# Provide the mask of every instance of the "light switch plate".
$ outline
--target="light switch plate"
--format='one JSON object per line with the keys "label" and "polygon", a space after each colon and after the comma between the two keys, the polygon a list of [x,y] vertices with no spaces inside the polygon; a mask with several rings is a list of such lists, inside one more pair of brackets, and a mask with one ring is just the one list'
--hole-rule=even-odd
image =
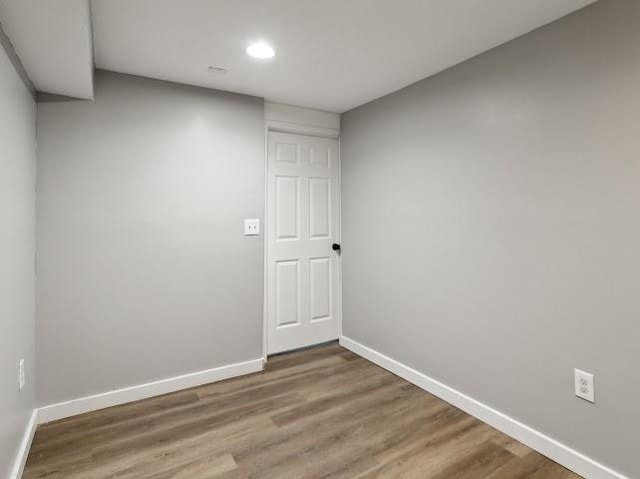
{"label": "light switch plate", "polygon": [[260,219],[244,219],[244,236],[254,236],[260,234]]}
{"label": "light switch plate", "polygon": [[595,403],[594,378],[593,374],[582,371],[578,369],[574,369],[575,385],[575,392],[576,396],[592,403]]}

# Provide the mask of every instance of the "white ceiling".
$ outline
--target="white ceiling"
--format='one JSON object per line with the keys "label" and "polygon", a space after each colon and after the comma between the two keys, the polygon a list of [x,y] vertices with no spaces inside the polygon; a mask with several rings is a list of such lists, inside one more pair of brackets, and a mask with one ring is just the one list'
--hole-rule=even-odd
{"label": "white ceiling", "polygon": [[[97,68],[260,96],[272,101],[336,112],[343,112],[438,72],[590,4],[595,0],[92,0],[95,60]],[[0,0],[0,19],[38,90],[90,99],[92,90],[89,0]],[[246,45],[255,40],[265,40],[276,48],[277,56],[272,61],[255,61],[245,54]],[[210,66],[226,68],[228,73],[212,73],[206,70]]]}
{"label": "white ceiling", "polygon": [[93,51],[91,21],[89,0],[70,0],[58,1],[36,0],[0,0],[0,22],[35,87],[39,91],[86,99],[93,99]]}
{"label": "white ceiling", "polygon": [[[271,101],[337,112],[343,112],[440,71],[587,5],[594,0],[93,0],[96,60],[98,68],[261,96]],[[245,55],[246,44],[259,39],[265,40],[277,50],[277,57],[271,62],[258,62]],[[206,72],[209,65],[229,69],[227,74]]]}

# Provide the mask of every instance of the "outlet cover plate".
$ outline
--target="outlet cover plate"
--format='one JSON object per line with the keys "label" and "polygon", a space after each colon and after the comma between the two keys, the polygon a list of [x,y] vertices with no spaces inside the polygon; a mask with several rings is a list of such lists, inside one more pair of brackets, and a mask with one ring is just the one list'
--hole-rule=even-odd
{"label": "outlet cover plate", "polygon": [[575,384],[575,392],[576,396],[592,403],[595,403],[594,378],[593,374],[577,369],[574,370]]}
{"label": "outlet cover plate", "polygon": [[244,219],[244,236],[255,236],[260,234],[260,219]]}

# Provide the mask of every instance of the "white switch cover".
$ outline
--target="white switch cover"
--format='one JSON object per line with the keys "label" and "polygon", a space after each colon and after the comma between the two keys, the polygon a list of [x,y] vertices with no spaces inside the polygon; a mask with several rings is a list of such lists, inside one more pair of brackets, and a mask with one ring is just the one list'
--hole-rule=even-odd
{"label": "white switch cover", "polygon": [[588,373],[577,369],[574,370],[575,382],[575,392],[576,396],[581,398],[592,403],[595,403],[594,378],[593,374]]}
{"label": "white switch cover", "polygon": [[25,376],[24,359],[19,360],[19,390],[23,390],[25,383]]}
{"label": "white switch cover", "polygon": [[260,235],[260,219],[244,219],[244,235],[249,236]]}

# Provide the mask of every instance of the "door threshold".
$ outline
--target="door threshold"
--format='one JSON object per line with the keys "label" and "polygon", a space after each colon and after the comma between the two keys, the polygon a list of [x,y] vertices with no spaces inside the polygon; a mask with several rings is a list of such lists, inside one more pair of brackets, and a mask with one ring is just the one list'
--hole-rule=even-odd
{"label": "door threshold", "polygon": [[298,352],[300,352],[332,345],[338,345],[340,340],[336,339],[320,343],[302,347],[286,351],[276,353],[268,355],[267,360],[270,358],[281,356]]}

